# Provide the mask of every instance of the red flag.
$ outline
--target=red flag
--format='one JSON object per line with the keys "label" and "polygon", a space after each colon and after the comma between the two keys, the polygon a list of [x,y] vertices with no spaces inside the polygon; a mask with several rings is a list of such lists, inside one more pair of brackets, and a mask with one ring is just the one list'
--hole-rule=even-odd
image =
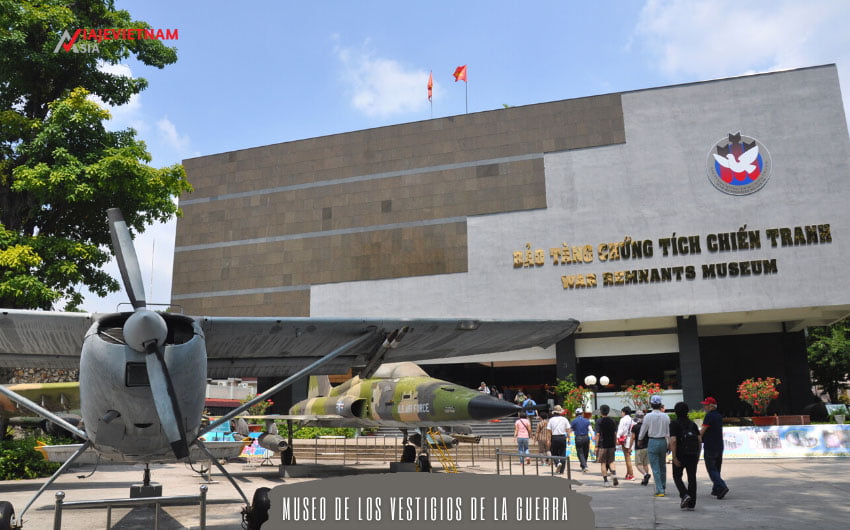
{"label": "red flag", "polygon": [[433,81],[433,77],[432,73],[433,72],[429,73],[429,79],[427,85],[427,93],[429,101],[433,100],[432,99]]}
{"label": "red flag", "polygon": [[467,83],[467,66],[463,65],[456,68],[456,69],[453,75],[456,82],[461,80]]}

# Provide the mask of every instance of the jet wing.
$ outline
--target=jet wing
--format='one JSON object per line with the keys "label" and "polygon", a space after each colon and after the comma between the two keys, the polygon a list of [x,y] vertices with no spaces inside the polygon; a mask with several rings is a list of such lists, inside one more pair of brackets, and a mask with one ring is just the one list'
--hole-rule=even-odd
{"label": "jet wing", "polygon": [[96,318],[96,314],[3,309],[0,312],[0,368],[19,368],[36,367],[41,368],[75,370],[79,368],[79,359],[85,334]]}
{"label": "jet wing", "polygon": [[382,362],[418,361],[517,350],[536,346],[547,347],[572,334],[580,323],[575,320],[544,321],[437,319],[381,320],[258,317],[254,318],[214,317],[200,317],[199,321],[206,337],[209,377],[265,375],[280,376],[292,373],[357,337],[374,331],[374,338],[325,365],[319,373],[344,373],[352,366],[365,365],[389,337],[397,337],[396,343],[382,354]]}
{"label": "jet wing", "polygon": [[[80,409],[79,396],[79,383],[73,382],[66,382],[62,383],[31,383],[7,385],[8,389],[32,401],[40,404],[49,411],[60,412]],[[19,415],[25,416],[31,414],[27,408],[20,408],[5,395],[0,395],[0,415],[6,416]]]}

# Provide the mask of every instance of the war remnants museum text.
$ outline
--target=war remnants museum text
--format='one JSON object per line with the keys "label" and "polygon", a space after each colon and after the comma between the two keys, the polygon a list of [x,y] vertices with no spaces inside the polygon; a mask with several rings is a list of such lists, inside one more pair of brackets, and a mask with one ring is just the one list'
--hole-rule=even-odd
{"label": "war remnants museum text", "polygon": [[[731,232],[712,233],[705,235],[678,235],[675,231],[668,237],[658,238],[655,242],[651,239],[634,239],[628,235],[621,241],[573,245],[565,242],[559,247],[544,249],[533,249],[532,243],[527,243],[525,250],[513,251],[513,268],[527,270],[545,266],[548,262],[555,266],[588,264],[593,262],[610,263],[655,258],[674,258],[703,254],[703,249],[712,254],[757,251],[767,248],[801,247],[832,243],[831,224],[815,224],[803,226],[757,229],[748,229],[747,224]],[[779,274],[777,258],[752,257],[748,259],[699,264],[672,264],[666,267],[635,268],[598,272],[578,272],[561,276],[562,289],[606,287],[649,284],[697,279],[698,274],[705,280]]]}

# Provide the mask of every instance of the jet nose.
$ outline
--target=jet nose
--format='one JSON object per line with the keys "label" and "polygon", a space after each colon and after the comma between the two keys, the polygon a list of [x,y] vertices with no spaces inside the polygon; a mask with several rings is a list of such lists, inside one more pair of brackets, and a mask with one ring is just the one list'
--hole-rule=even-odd
{"label": "jet nose", "polygon": [[521,407],[512,403],[491,396],[481,395],[473,398],[469,403],[468,408],[468,412],[471,418],[475,420],[488,420],[501,418],[513,414],[523,409]]}

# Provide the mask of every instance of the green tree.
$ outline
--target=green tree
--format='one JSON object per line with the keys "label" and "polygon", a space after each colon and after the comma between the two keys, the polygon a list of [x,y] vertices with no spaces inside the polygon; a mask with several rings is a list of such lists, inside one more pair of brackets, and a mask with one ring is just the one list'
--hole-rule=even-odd
{"label": "green tree", "polygon": [[181,164],[159,169],[150,166],[151,158],[143,141],[137,140],[133,129],[111,132],[103,125],[110,115],[92,96],[110,105],[123,105],[147,86],[147,80],[110,74],[100,68],[132,57],[149,66],[161,68],[176,61],[176,50],[155,39],[100,41],[97,53],[54,52],[63,32],[87,28],[129,29],[150,27],[147,23],[133,20],[127,11],[117,10],[110,0],[82,0],[71,3],[60,0],[27,1],[0,0],[0,123],[0,307],[49,309],[62,300],[65,310],[75,310],[82,301],[81,285],[102,296],[119,288],[118,282],[100,269],[110,259],[109,234],[104,212],[111,207],[120,207],[131,230],[141,233],[148,223],[167,220],[179,212],[171,198],[191,189]]}
{"label": "green tree", "polygon": [[850,376],[850,319],[845,319],[830,326],[824,327],[812,327],[807,330],[807,345],[809,367],[812,372],[814,382],[822,388],[829,396],[831,402],[837,403],[839,390],[847,388],[846,382]]}

